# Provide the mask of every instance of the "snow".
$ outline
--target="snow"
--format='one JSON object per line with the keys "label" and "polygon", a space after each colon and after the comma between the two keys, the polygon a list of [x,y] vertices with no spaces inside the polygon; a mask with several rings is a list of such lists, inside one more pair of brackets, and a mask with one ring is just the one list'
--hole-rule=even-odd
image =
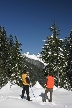
{"label": "snow", "polygon": [[41,40],[45,42],[47,41],[45,40]]}
{"label": "snow", "polygon": [[34,84],[33,88],[44,88],[39,84],[38,80],[35,85]]}
{"label": "snow", "polygon": [[5,93],[11,92],[10,87],[11,84],[8,80],[8,82],[5,86],[1,88],[0,93],[1,91]]}
{"label": "snow", "polygon": [[[54,85],[53,96],[53,101],[52,103],[48,102],[48,99],[47,100],[46,102],[42,102],[42,99],[44,95],[45,89],[40,85],[38,81],[37,81],[35,85],[34,86],[30,88],[30,96],[33,101],[28,101],[24,99],[21,99],[20,95],[21,97],[22,88],[15,84],[13,84],[9,82],[3,87],[0,89],[0,108],[24,108],[22,107],[26,108],[30,108],[28,107],[35,108],[66,108],[64,107],[68,108],[72,108],[72,91],[68,91],[63,88],[58,88],[55,86]],[[48,97],[49,99],[49,92],[47,95],[47,99]],[[26,99],[26,95],[25,93],[25,97]]]}
{"label": "snow", "polygon": [[55,85],[53,89],[53,90],[57,90],[58,89]]}
{"label": "snow", "polygon": [[37,60],[41,62],[45,65],[47,64],[45,63],[44,63],[40,57],[41,57],[41,54],[38,53],[37,55],[33,54],[32,55],[28,52],[25,53],[21,55],[24,55],[29,58],[32,59]]}
{"label": "snow", "polygon": [[[39,60],[40,60],[39,57],[40,57],[39,54],[37,55],[32,54],[31,56],[29,52],[27,52],[23,54],[25,55],[25,56],[32,59]],[[37,58],[37,56],[38,56],[38,57]]]}

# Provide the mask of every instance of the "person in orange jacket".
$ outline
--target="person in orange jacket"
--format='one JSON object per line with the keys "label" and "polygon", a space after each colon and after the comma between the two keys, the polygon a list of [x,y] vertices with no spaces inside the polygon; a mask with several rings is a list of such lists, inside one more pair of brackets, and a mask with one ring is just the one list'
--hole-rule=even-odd
{"label": "person in orange jacket", "polygon": [[30,101],[29,90],[30,78],[29,80],[28,74],[29,74],[25,69],[22,75],[22,79],[23,87],[21,99],[22,98],[23,100],[25,92],[26,91],[27,96],[27,100]]}
{"label": "person in orange jacket", "polygon": [[45,90],[43,102],[46,102],[47,93],[50,92],[50,97],[49,102],[52,102],[52,96],[54,83],[54,77],[50,72],[49,74],[46,78],[46,85],[45,83],[46,89]]}

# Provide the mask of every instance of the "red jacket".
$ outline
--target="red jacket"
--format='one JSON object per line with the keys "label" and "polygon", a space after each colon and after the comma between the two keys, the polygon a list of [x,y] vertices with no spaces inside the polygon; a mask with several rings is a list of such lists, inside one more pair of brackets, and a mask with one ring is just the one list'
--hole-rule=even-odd
{"label": "red jacket", "polygon": [[53,88],[54,84],[54,77],[50,76],[47,76],[46,87],[49,88]]}

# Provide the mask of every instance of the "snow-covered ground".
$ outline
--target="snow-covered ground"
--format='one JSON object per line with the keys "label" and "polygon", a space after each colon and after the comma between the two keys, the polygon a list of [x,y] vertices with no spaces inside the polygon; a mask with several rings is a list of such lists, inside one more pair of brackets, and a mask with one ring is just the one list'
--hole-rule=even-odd
{"label": "snow-covered ground", "polygon": [[[38,80],[35,85],[31,88],[30,89],[30,96],[33,101],[28,101],[24,99],[21,99],[20,97],[22,89],[22,88],[15,84],[11,86],[11,89],[10,87],[10,83],[8,82],[4,87],[0,89],[0,108],[30,108],[28,107],[35,108],[66,108],[64,107],[68,108],[72,108],[72,91],[68,91],[62,88],[58,88],[54,86],[53,97],[53,101],[52,103],[48,102],[48,99],[47,100],[46,102],[42,102],[43,94],[44,96],[44,91],[45,91],[39,83]],[[49,92],[48,94],[48,98],[49,98]],[[25,97],[26,99],[26,94]]]}

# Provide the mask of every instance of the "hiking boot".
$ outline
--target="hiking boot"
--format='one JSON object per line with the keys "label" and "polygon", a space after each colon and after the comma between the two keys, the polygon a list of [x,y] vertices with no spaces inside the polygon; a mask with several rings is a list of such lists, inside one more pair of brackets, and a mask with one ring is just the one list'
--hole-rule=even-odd
{"label": "hiking boot", "polygon": [[22,99],[25,97],[21,96]]}
{"label": "hiking boot", "polygon": [[22,95],[21,98],[23,99]]}
{"label": "hiking boot", "polygon": [[49,98],[49,102],[53,102],[50,100]]}
{"label": "hiking boot", "polygon": [[28,96],[26,100],[30,101],[30,96]]}
{"label": "hiking boot", "polygon": [[46,102],[46,99],[43,99],[43,102]]}

